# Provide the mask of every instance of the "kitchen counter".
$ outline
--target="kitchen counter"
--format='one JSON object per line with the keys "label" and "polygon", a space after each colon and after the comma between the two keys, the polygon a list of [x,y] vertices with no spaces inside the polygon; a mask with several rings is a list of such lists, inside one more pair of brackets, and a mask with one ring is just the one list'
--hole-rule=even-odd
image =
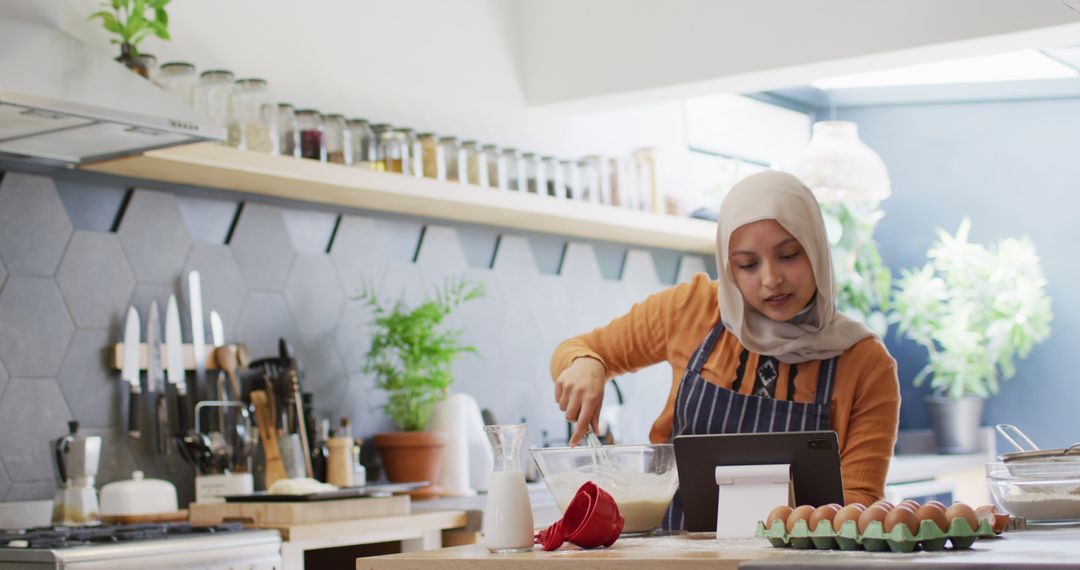
{"label": "kitchen counter", "polygon": [[888,553],[800,550],[772,547],[762,538],[715,541],[711,532],[621,539],[611,549],[581,550],[568,544],[558,551],[547,552],[537,549],[528,553],[504,555],[489,554],[481,545],[470,545],[431,551],[357,560],[356,570],[391,570],[406,569],[475,570],[513,568],[585,568],[589,570],[625,570],[663,567],[667,570],[697,569],[774,568],[789,568],[797,566],[864,568],[916,566],[920,568],[1080,568],[1080,527],[1045,530],[1012,531],[998,538],[978,540],[972,549],[900,554]]}

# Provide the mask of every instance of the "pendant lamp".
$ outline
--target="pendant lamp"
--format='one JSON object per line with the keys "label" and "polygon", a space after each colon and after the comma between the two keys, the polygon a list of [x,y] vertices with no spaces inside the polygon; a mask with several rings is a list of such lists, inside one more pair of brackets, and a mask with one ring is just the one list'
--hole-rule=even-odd
{"label": "pendant lamp", "polygon": [[811,140],[794,161],[791,172],[801,179],[812,190],[820,202],[842,202],[855,201],[876,202],[886,199],[891,193],[890,183],[887,171],[881,157],[861,141],[858,135],[858,127],[854,122],[831,120],[813,123]]}

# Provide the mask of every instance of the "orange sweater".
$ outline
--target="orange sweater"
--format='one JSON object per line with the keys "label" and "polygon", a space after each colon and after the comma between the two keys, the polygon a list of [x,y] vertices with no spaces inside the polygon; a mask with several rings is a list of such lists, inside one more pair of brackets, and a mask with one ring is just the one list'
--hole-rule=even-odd
{"label": "orange sweater", "polygon": [[[605,326],[562,342],[555,350],[551,363],[552,378],[556,378],[578,357],[589,356],[602,361],[610,378],[664,361],[670,362],[673,370],[673,379],[666,405],[651,427],[650,440],[657,443],[669,441],[672,433],[673,407],[680,381],[693,352],[719,321],[716,284],[706,274],[696,274],[691,282],[674,286],[651,296]],[[829,414],[831,427],[838,435],[846,503],[869,503],[883,498],[886,474],[897,434],[900,399],[896,363],[878,338],[870,336],[847,349],[838,360]],[[726,329],[703,367],[701,375],[705,380],[729,389],[733,385],[742,344]],[[797,365],[795,402],[813,402],[816,390],[819,360]],[[759,354],[750,353],[740,393],[749,394],[753,388]],[[781,363],[776,398],[787,398],[789,365]]]}

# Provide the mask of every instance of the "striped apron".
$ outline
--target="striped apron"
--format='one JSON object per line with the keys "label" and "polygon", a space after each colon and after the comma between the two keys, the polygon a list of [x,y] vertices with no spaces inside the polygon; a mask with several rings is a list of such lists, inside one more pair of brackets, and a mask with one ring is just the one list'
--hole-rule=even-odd
{"label": "striped apron", "polygon": [[[681,435],[812,431],[828,429],[830,404],[837,356],[821,362],[814,402],[804,403],[742,394],[706,381],[700,375],[703,365],[713,350],[724,329],[723,324],[718,323],[694,352],[680,383],[675,402],[672,437]],[[683,529],[684,525],[681,496],[677,490],[661,526],[667,530]],[[794,395],[794,384],[790,383],[788,393]]]}

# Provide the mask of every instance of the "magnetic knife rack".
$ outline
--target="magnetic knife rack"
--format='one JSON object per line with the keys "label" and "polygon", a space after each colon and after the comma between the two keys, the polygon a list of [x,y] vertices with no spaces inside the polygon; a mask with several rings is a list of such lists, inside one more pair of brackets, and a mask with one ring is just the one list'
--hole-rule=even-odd
{"label": "magnetic knife rack", "polygon": [[[183,367],[187,372],[196,370],[193,344],[182,344],[182,353]],[[110,365],[114,370],[122,370],[123,366],[124,348],[124,343],[117,343],[112,346]],[[207,343],[205,370],[217,370],[221,368],[216,360],[215,351],[216,347]],[[140,342],[139,349],[139,370],[148,370],[148,345]],[[167,361],[168,353],[167,346],[161,345],[161,361],[165,368]]]}

